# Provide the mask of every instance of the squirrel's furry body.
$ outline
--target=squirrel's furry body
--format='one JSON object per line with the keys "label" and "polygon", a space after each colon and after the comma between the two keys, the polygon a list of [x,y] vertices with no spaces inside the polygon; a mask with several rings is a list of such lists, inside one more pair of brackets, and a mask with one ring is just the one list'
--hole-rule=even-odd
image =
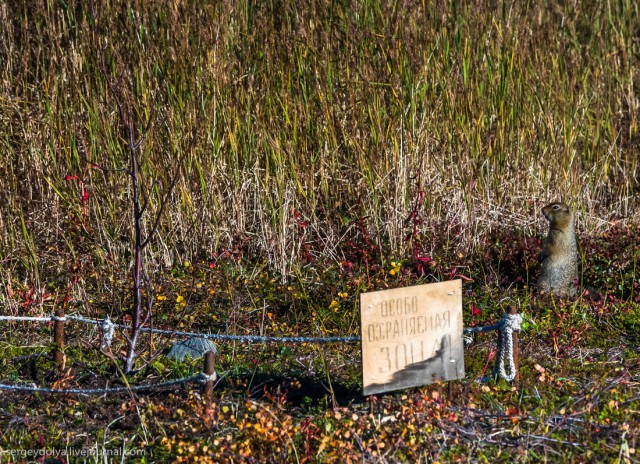
{"label": "squirrel's furry body", "polygon": [[540,290],[547,292],[551,291],[556,295],[574,296],[576,292],[576,284],[578,277],[578,266],[577,247],[573,212],[565,203],[551,203],[542,209],[543,214],[549,222],[549,231],[544,243],[541,257],[542,265],[538,286]]}

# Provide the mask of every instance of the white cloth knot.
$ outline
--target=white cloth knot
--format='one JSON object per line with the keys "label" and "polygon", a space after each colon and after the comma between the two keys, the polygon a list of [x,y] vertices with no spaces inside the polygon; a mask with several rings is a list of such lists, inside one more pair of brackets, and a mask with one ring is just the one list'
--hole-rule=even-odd
{"label": "white cloth knot", "polygon": [[210,381],[213,381],[217,380],[217,375],[215,371],[210,375],[205,374],[207,373],[201,372],[197,375],[196,381],[202,384],[205,384]]}
{"label": "white cloth knot", "polygon": [[111,346],[112,341],[114,333],[115,325],[111,322],[108,316],[106,318],[100,321],[99,325],[103,335],[103,341],[101,345],[102,348],[106,348]]}

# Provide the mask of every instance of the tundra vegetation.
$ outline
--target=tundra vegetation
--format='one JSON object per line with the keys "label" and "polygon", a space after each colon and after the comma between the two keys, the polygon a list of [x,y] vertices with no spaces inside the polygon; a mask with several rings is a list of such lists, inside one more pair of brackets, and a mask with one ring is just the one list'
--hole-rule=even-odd
{"label": "tundra vegetation", "polygon": [[[130,453],[131,462],[415,462],[488,461],[637,462],[640,399],[638,340],[640,313],[639,262],[640,102],[640,15],[637,1],[538,2],[228,1],[0,0],[0,226],[1,315],[40,316],[59,310],[123,323],[140,325],[242,335],[359,335],[359,293],[463,277],[465,326],[493,323],[513,304],[525,317],[521,342],[521,385],[480,380],[490,369],[495,336],[478,334],[465,352],[466,379],[365,398],[360,395],[360,346],[222,342],[215,367],[222,379],[207,406],[194,388],[93,398],[0,392],[0,448],[3,462],[24,462],[10,450],[80,449]],[[170,340],[140,333],[133,351],[130,334],[117,331],[111,350],[100,349],[97,329],[67,322],[64,372],[53,375],[51,325],[2,321],[0,335],[1,383],[81,388],[150,383],[193,375],[202,369],[201,360],[172,361],[162,355]],[[582,279],[593,291],[572,299],[556,299],[533,292],[545,223],[539,208],[561,198],[576,210]]]}

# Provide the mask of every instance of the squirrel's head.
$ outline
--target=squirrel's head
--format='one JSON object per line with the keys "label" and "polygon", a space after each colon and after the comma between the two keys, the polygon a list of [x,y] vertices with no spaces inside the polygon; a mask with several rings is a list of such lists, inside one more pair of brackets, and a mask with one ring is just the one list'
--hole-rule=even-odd
{"label": "squirrel's head", "polygon": [[573,214],[570,208],[565,203],[552,203],[542,208],[542,212],[545,217],[550,223],[551,227],[563,229],[573,223]]}

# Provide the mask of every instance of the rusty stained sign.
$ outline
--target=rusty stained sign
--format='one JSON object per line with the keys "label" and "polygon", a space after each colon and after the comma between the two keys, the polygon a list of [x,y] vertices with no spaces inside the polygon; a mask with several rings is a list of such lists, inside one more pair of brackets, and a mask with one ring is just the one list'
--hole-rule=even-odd
{"label": "rusty stained sign", "polygon": [[440,380],[456,380],[464,377],[462,302],[462,280],[444,282],[365,293],[361,294],[361,318],[363,394],[368,395],[428,384]]}

